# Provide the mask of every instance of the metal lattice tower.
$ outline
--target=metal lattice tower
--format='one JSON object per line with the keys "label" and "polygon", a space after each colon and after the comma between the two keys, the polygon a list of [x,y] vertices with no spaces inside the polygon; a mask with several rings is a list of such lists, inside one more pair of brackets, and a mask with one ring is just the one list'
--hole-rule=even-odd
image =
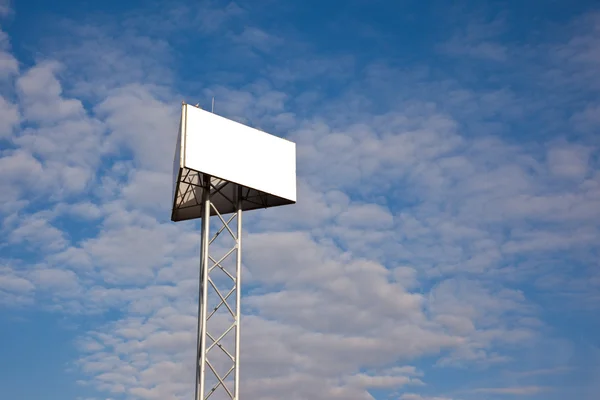
{"label": "metal lattice tower", "polygon": [[[242,217],[242,211],[292,204],[296,202],[295,144],[205,111],[183,103],[173,169],[174,179],[172,221],[179,221],[202,218],[197,343],[195,365],[196,375],[195,400],[240,400],[240,352]],[[216,223],[211,236],[211,215]]]}
{"label": "metal lattice tower", "polygon": [[[237,210],[226,221],[211,201],[211,192],[218,192],[226,185],[232,184],[220,180],[212,183],[209,176],[204,176],[204,188],[202,202],[203,211],[202,224],[200,284],[199,302],[196,375],[196,400],[204,400],[210,398],[220,387],[228,399],[239,400],[239,366],[241,301],[241,250],[242,216],[241,200],[242,188],[238,187],[236,199],[228,199]],[[233,240],[233,246],[218,260],[211,255],[211,246],[222,232]],[[209,321],[224,307],[228,316],[227,325],[220,330],[209,330]],[[211,353],[218,350],[228,359],[230,366],[222,373],[211,361]],[[222,292],[213,278],[215,274],[219,272],[229,278],[230,289],[225,293]],[[210,216],[211,211],[215,213],[220,223],[220,227],[211,238],[210,231],[210,219],[203,216]],[[229,272],[223,263],[235,253],[235,274]],[[209,288],[218,296],[218,304],[209,310]],[[235,338],[232,352],[225,340],[233,330]],[[214,376],[214,382],[207,380],[207,367]],[[228,379],[233,372],[233,386]],[[236,228],[232,229],[231,224],[235,221]]]}

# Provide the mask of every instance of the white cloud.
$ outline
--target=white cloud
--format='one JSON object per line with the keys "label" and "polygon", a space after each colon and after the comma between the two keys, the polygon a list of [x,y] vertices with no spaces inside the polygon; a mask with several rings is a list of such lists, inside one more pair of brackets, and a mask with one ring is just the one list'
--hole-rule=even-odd
{"label": "white cloud", "polygon": [[241,45],[257,49],[261,51],[268,51],[277,46],[281,45],[284,41],[281,38],[270,34],[256,27],[244,27],[243,31],[240,34],[232,36],[232,41]]}
{"label": "white cloud", "polygon": [[81,289],[77,276],[73,271],[68,270],[52,269],[44,268],[34,270],[29,273],[30,279],[38,285],[38,287],[48,290],[56,294],[62,293],[71,296],[76,296]]}
{"label": "white cloud", "polygon": [[[19,69],[19,64],[15,57],[9,52],[10,48],[10,43],[8,35],[0,29],[0,80],[4,81],[18,73]],[[0,16],[6,15],[7,11],[9,10],[7,6],[0,5]]]}
{"label": "white cloud", "polygon": [[96,113],[102,118],[111,133],[108,138],[108,145],[111,151],[117,154],[123,150],[123,146],[133,153],[136,164],[143,168],[165,172],[171,168],[178,123],[175,113],[177,108],[159,100],[151,87],[140,85],[131,85],[113,90],[95,109]]}
{"label": "white cloud", "polygon": [[87,202],[71,203],[73,204],[64,203],[60,203],[57,207],[57,212],[68,215],[74,216],[84,221],[95,220],[99,218],[103,215],[102,210],[95,204],[85,201]]}
{"label": "white cloud", "polygon": [[476,21],[472,20],[467,23],[461,28],[461,32],[452,37],[442,45],[440,46],[440,50],[445,53],[456,56],[467,56],[473,58],[499,62],[506,61],[509,55],[509,48],[500,42],[497,37],[505,28],[505,21],[499,17],[490,21]]}
{"label": "white cloud", "polygon": [[410,393],[406,393],[402,395],[401,394],[400,400],[452,400],[452,399],[448,397],[430,396],[423,396],[418,394]]}
{"label": "white cloud", "polygon": [[568,178],[577,180],[581,180],[586,177],[589,169],[589,160],[592,149],[582,146],[572,146],[559,145],[548,150],[548,162],[551,173],[560,178]]}
{"label": "white cloud", "polygon": [[357,374],[348,379],[348,384],[352,387],[367,389],[385,389],[390,388],[394,389],[402,387],[406,385],[422,385],[423,383],[418,379],[405,376],[384,375],[382,376],[373,376],[365,374]]}
{"label": "white cloud", "polygon": [[[56,62],[48,61],[33,66],[17,79],[16,84],[20,109],[27,127],[11,138],[17,149],[8,153],[9,157],[2,160],[7,163],[12,159],[20,158],[22,162],[19,168],[28,170],[22,181],[25,185],[18,185],[21,193],[24,189],[34,194],[33,199],[50,195],[55,200],[83,191],[94,177],[95,170],[104,151],[102,141],[103,127],[100,122],[88,116],[80,100],[63,96],[62,86],[57,77],[62,67]],[[11,180],[17,180],[18,175],[14,175]]]}
{"label": "white cloud", "polygon": [[512,387],[490,388],[480,388],[471,390],[473,393],[490,394],[507,395],[522,396],[538,394],[548,390],[547,388],[538,386],[524,386],[522,387]]}
{"label": "white cloud", "polygon": [[592,132],[592,133],[600,127],[600,105],[596,104],[592,104],[587,106],[582,110],[573,115],[572,120],[576,128],[585,132]]}
{"label": "white cloud", "polygon": [[499,356],[496,352],[490,350],[500,348],[504,346],[522,346],[535,338],[535,333],[520,317],[533,315],[533,309],[528,305],[522,292],[505,288],[493,291],[474,281],[451,279],[438,284],[430,293],[428,304],[432,318],[451,332],[466,337],[465,341],[447,356],[439,360],[440,365],[458,364],[479,362],[490,363],[508,361],[506,357]]}
{"label": "white cloud", "polygon": [[21,101],[23,105],[23,111],[25,118],[32,121],[46,123],[52,123],[60,120],[80,117],[85,113],[81,101],[74,99],[65,99],[62,95],[62,87],[55,75],[61,70],[61,65],[56,62],[43,62],[31,68],[19,77],[16,84]]}
{"label": "white cloud", "polygon": [[47,217],[42,214],[27,216],[17,221],[16,226],[12,227],[10,234],[10,241],[14,244],[24,243],[39,251],[56,251],[64,248],[68,242],[63,231],[51,225]]}
{"label": "white cloud", "polygon": [[204,91],[205,98],[215,97],[215,112],[219,114],[254,127],[260,129],[264,129],[264,125],[274,126],[272,127],[281,133],[292,128],[295,121],[294,115],[285,111],[286,103],[289,97],[286,93],[274,89],[266,82],[259,81],[247,85],[238,89],[218,85],[207,88]]}
{"label": "white cloud", "polygon": [[172,207],[171,189],[169,190],[172,184],[172,177],[170,173],[164,172],[158,172],[141,169],[137,169],[131,172],[127,186],[122,189],[123,196],[129,205],[138,209],[161,212]]}
{"label": "white cloud", "polygon": [[[234,2],[230,2],[225,6],[217,6],[209,1],[205,2],[202,2],[197,9],[192,10],[190,22],[194,24],[194,27],[207,32],[214,32],[224,25],[234,20],[245,13],[244,9]],[[177,11],[180,13],[189,15],[191,9],[184,7]],[[177,23],[177,19],[173,22]]]}
{"label": "white cloud", "polygon": [[531,370],[518,372],[514,373],[519,376],[526,377],[538,376],[543,375],[558,375],[573,371],[573,367],[562,366],[558,366],[560,367],[547,368]]}
{"label": "white cloud", "polygon": [[[89,20],[77,22],[62,20],[60,26],[56,26],[55,36],[47,42],[47,50],[53,57],[77,72],[77,78],[69,80],[70,92],[84,99],[92,101],[96,104],[106,98],[110,92],[116,89],[143,82],[156,82],[162,84],[172,83],[172,72],[168,65],[173,55],[168,42],[152,34],[167,24],[173,24],[172,29],[181,29],[181,20],[166,18],[177,8],[172,6],[159,17],[153,20],[147,16],[141,19],[139,14],[133,14],[125,21],[96,14],[91,15]],[[102,54],[102,62],[98,62],[98,54]],[[119,32],[118,37],[107,32]]]}
{"label": "white cloud", "polygon": [[35,287],[31,282],[26,279],[14,275],[14,272],[8,268],[4,267],[1,269],[2,273],[0,277],[0,288],[7,291],[22,293],[26,293],[32,291]]}
{"label": "white cloud", "polygon": [[168,231],[157,226],[154,230],[150,227],[130,226],[123,227],[103,232],[96,238],[89,239],[82,243],[81,248],[90,256],[99,272],[106,282],[114,284],[136,284],[143,284],[153,279],[156,270],[168,262],[168,255],[176,250],[175,244],[176,239],[175,235],[169,235]]}
{"label": "white cloud", "polygon": [[0,266],[0,306],[15,307],[29,305],[33,303],[33,296],[35,289],[35,285],[18,271],[14,267],[8,266]]}
{"label": "white cloud", "polygon": [[383,207],[375,204],[365,204],[363,205],[353,205],[347,210],[341,213],[337,218],[338,222],[342,228],[368,229],[381,230],[389,229],[393,224],[393,217],[390,212]]}
{"label": "white cloud", "polygon": [[0,158],[0,172],[0,199],[2,204],[7,208],[6,213],[12,211],[12,209],[21,207],[23,202],[28,202],[24,194],[38,191],[46,186],[46,182],[42,180],[43,167],[39,161],[33,157],[28,152],[20,150],[4,152]]}
{"label": "white cloud", "polygon": [[17,106],[7,101],[4,97],[0,96],[0,139],[10,137],[12,133],[14,128],[20,121],[20,114]]}
{"label": "white cloud", "polygon": [[[281,83],[308,82],[316,78],[324,78],[339,81],[346,79],[351,78],[355,72],[355,57],[352,55],[335,55],[329,54],[325,56],[320,56],[316,54],[310,57],[297,59],[286,59],[276,65],[269,65],[267,70],[270,77],[275,82]],[[318,100],[322,99],[323,93],[309,89],[295,98],[298,110],[303,110],[307,108]],[[286,40],[286,47],[295,48],[293,44]],[[299,43],[297,52],[301,51],[302,45]]]}

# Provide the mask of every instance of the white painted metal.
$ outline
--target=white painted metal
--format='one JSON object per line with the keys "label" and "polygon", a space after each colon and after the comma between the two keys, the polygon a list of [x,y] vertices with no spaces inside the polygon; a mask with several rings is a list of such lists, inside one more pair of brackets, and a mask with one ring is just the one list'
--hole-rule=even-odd
{"label": "white painted metal", "polygon": [[258,130],[190,105],[185,105],[185,120],[183,126],[184,144],[184,167],[194,170],[292,201],[296,201],[296,182],[295,147],[294,143]]}

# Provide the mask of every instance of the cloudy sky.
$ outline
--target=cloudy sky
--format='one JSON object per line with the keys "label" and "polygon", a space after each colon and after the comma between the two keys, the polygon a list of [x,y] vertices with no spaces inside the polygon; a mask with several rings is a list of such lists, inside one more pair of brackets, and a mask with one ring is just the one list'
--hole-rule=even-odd
{"label": "cloudy sky", "polygon": [[600,73],[600,8],[592,1],[403,1],[307,1],[197,2],[0,0],[0,397],[4,399],[192,399],[199,242],[199,221],[170,223],[171,168],[181,100],[207,107],[215,96],[217,113],[297,142],[298,205],[245,213],[242,360],[242,395],[247,399],[433,400],[558,399],[596,400],[600,389]]}

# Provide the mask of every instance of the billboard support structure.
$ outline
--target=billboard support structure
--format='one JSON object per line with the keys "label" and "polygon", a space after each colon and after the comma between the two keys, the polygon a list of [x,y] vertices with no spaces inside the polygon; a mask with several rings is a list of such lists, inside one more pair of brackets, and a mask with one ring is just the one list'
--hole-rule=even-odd
{"label": "billboard support structure", "polygon": [[[195,400],[240,400],[241,275],[242,265],[242,212],[296,203],[296,149],[294,143],[183,103],[173,169],[174,186],[171,221],[180,221],[201,218],[201,255],[199,283],[197,342],[195,367],[196,375]],[[224,248],[214,241],[222,234],[230,239],[231,245]],[[235,255],[235,271],[228,270],[226,262]],[[210,216],[217,221],[218,229],[211,235]],[[221,257],[215,256],[216,252],[211,251],[211,246],[226,252]]]}
{"label": "billboard support structure", "polygon": [[[231,203],[236,205],[236,212],[226,221],[211,201],[210,192],[218,188],[211,182],[211,177],[204,175],[203,180],[204,188],[202,202],[203,211],[201,241],[201,263],[200,270],[197,343],[196,370],[196,389],[195,400],[206,400],[221,386],[229,399],[239,400],[239,383],[241,296],[241,271],[242,197],[242,188],[238,186],[236,199],[230,199]],[[232,322],[221,333],[211,332],[208,328],[208,322],[218,311],[221,307],[225,307],[232,318]],[[218,260],[210,254],[210,245],[225,231],[234,240],[234,245]],[[225,373],[221,375],[211,363],[207,356],[215,347],[220,349],[227,357],[231,364]],[[212,279],[213,271],[217,272],[222,271],[231,281],[232,285],[227,293],[222,293]],[[232,355],[221,342],[232,329],[235,329],[235,347]],[[235,276],[227,271],[221,264],[227,258],[235,252],[236,262]],[[220,228],[211,236],[209,218],[204,218],[204,214],[210,216],[211,211],[215,212],[220,223]],[[219,303],[209,313],[208,306],[208,292],[209,284],[218,296]],[[206,368],[208,367],[215,378],[207,392]],[[232,372],[234,375],[232,388],[228,379]],[[230,298],[235,292],[235,306]],[[234,220],[236,225],[235,231],[230,227]]]}

